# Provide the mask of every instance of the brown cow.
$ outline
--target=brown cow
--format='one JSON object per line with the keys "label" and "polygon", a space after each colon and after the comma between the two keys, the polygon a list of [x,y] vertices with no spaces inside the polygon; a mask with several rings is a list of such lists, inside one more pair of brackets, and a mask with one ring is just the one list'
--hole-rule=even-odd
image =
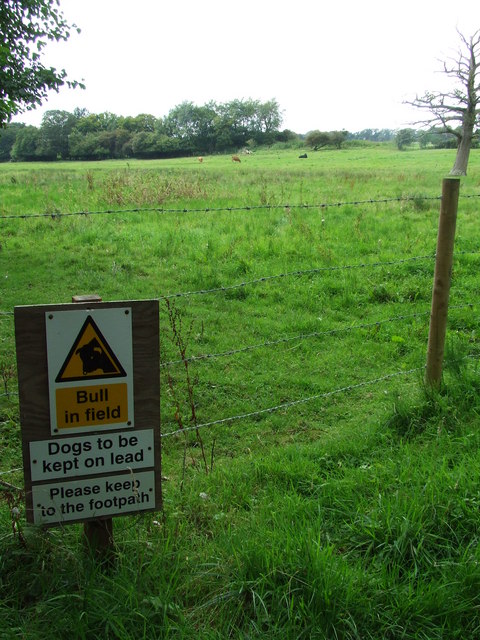
{"label": "brown cow", "polygon": [[198,157],[198,161],[201,163],[203,163],[203,157]]}
{"label": "brown cow", "polygon": [[241,160],[237,155],[233,155],[232,157],[232,161],[235,162],[239,162],[240,164]]}

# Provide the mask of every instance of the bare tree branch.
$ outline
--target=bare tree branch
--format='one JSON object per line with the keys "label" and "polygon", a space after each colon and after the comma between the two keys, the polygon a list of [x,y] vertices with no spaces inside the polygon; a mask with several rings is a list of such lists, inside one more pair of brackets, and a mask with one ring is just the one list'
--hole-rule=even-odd
{"label": "bare tree branch", "polygon": [[444,133],[454,135],[458,141],[457,155],[451,173],[462,175],[466,174],[470,149],[480,123],[480,29],[468,38],[457,29],[460,40],[460,46],[456,58],[449,58],[442,63],[443,73],[458,84],[449,92],[427,91],[424,95],[404,102],[421,110],[425,110],[431,112],[431,117],[414,123],[418,125],[434,127],[440,126],[438,133]]}

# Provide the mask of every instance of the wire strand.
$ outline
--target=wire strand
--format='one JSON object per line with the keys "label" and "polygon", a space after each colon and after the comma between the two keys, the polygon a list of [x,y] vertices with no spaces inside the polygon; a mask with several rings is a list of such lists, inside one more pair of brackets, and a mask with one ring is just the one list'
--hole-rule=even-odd
{"label": "wire strand", "polygon": [[342,393],[343,393],[367,386],[375,384],[403,375],[407,375],[424,370],[426,366],[422,366],[405,371],[400,371],[382,376],[375,379],[350,385],[334,390],[287,402],[271,407],[208,422],[178,429],[161,435],[162,438],[211,427],[236,421],[271,413],[303,404],[316,400],[323,399]]}
{"label": "wire strand", "polygon": [[[195,208],[172,208],[156,207],[113,209],[89,211],[40,213],[24,214],[9,214],[0,216],[0,220],[15,219],[45,218],[56,219],[64,217],[98,215],[111,215],[133,213],[149,213],[154,212],[160,214],[178,214],[228,212],[285,209],[324,209],[333,207],[356,206],[371,204],[384,204],[394,202],[403,202],[423,200],[439,201],[442,196],[422,196],[414,195],[410,196],[346,201],[313,203],[314,204],[302,203],[292,204],[288,203],[280,204],[251,205]],[[480,197],[480,194],[476,194],[463,197]]]}
{"label": "wire strand", "polygon": [[[175,214],[229,212],[286,209],[322,209],[347,206],[357,206],[369,204],[385,204],[395,202],[426,201],[438,201],[442,199],[442,195],[432,196],[411,195],[410,196],[346,201],[313,203],[279,204],[252,205],[194,208],[174,208],[156,207],[113,209],[90,211],[60,212],[23,214],[6,214],[0,215],[0,220],[44,218],[59,219],[63,217],[99,215],[108,215],[144,213]],[[460,198],[468,199],[480,197],[480,194],[460,194]]]}
{"label": "wire strand", "polygon": [[[383,324],[430,315],[430,311],[421,312],[396,316],[382,320],[329,330],[318,332],[312,332],[278,339],[221,352],[191,356],[187,358],[174,360],[159,364],[161,368],[183,363],[191,363],[203,360],[229,356],[254,350],[261,348],[273,346],[294,341],[307,339],[368,328],[377,327]],[[450,306],[449,310],[469,308],[473,308],[473,304]]]}
{"label": "wire strand", "polygon": [[285,278],[295,276],[300,276],[316,274],[324,272],[332,272],[344,270],[349,270],[381,267],[382,266],[390,266],[403,264],[414,261],[430,260],[435,258],[435,254],[429,255],[418,256],[392,261],[368,263],[363,263],[348,265],[315,268],[282,273],[258,278],[231,285],[217,287],[209,289],[204,289],[163,295],[158,297],[159,300],[186,297],[194,295],[202,295],[219,292],[224,292],[277,279]]}

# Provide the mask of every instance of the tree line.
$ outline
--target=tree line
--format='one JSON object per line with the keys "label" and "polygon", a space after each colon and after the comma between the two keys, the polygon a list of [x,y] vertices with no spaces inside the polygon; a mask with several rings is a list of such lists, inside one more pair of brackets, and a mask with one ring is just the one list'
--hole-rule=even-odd
{"label": "tree line", "polygon": [[75,109],[73,113],[60,110],[52,110],[46,112],[39,127],[10,123],[0,134],[0,160],[28,161],[37,160],[96,160],[114,158],[158,158],[227,152],[247,146],[264,145],[288,139],[295,133],[279,130],[282,120],[280,108],[275,99],[265,102],[250,100],[236,100],[223,104],[212,102],[199,107],[191,102],[184,102],[171,110],[166,117],[160,118],[147,114],[126,117],[107,112],[98,114],[90,113],[84,109]]}
{"label": "tree line", "polygon": [[[403,150],[414,145],[422,149],[428,148],[449,149],[456,149],[458,146],[458,138],[454,132],[447,132],[441,127],[432,126],[427,129],[422,129],[418,130],[411,128],[407,128],[401,129],[396,132],[395,139],[396,145],[399,150]],[[472,148],[478,148],[480,142],[477,134],[470,142]]]}
{"label": "tree line", "polygon": [[223,105],[209,104],[199,108],[190,102],[185,102],[172,109],[164,119],[148,114],[124,117],[108,112],[93,114],[84,109],[75,109],[73,113],[55,110],[45,112],[40,128],[19,123],[10,123],[0,130],[0,162],[27,161],[129,159],[127,158],[149,159],[236,152],[240,149],[274,145],[283,147],[319,149],[326,148],[339,149],[347,145],[374,143],[393,143],[401,150],[414,145],[421,148],[455,148],[457,143],[455,137],[435,128],[427,130],[403,129],[399,130],[368,128],[357,132],[312,130],[306,134],[299,134],[287,129],[280,130],[281,119],[280,110],[275,100],[266,102],[236,100]]}

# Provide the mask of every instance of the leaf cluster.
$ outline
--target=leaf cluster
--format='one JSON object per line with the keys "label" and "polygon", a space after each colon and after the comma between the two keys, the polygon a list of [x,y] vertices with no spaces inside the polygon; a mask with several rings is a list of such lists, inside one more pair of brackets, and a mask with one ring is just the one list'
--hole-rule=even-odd
{"label": "leaf cluster", "polygon": [[77,82],[66,80],[66,71],[44,66],[41,59],[43,50],[49,41],[68,41],[71,28],[79,31],[75,24],[68,24],[59,8],[59,0],[3,0],[0,6],[0,32],[1,36],[0,53],[0,126],[4,126],[12,116],[40,105],[50,89],[57,90],[66,83],[68,87],[84,86]]}

